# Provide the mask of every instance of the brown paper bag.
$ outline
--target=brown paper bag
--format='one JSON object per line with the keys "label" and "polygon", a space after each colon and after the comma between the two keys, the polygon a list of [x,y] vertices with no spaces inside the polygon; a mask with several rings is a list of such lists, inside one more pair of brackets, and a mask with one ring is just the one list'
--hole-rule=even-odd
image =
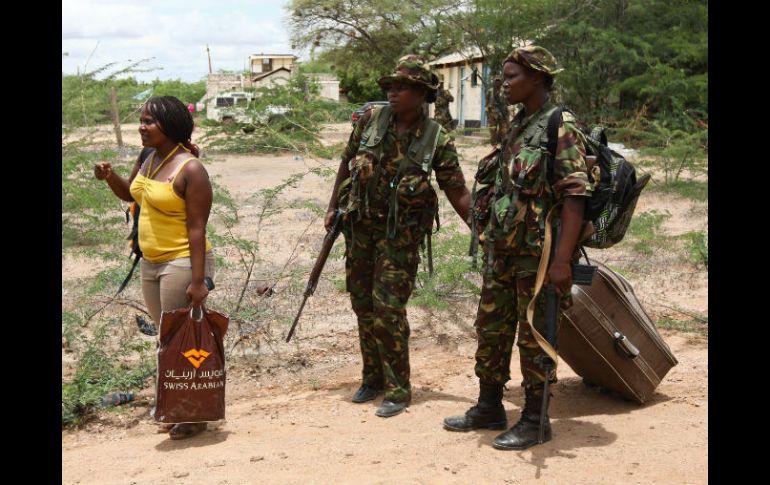
{"label": "brown paper bag", "polygon": [[160,343],[157,359],[157,372],[156,405],[154,415],[156,421],[162,423],[206,422],[225,419],[225,388],[226,378],[223,339],[228,327],[229,317],[213,310],[203,308],[200,320],[194,320],[192,307],[188,307],[162,313],[159,332]]}

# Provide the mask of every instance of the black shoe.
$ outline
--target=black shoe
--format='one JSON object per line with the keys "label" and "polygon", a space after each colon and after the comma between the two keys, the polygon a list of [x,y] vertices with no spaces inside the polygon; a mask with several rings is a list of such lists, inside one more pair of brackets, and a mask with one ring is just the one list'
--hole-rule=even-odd
{"label": "black shoe", "polygon": [[157,330],[153,324],[146,321],[143,317],[137,315],[135,316],[136,322],[140,332],[146,335],[151,336],[157,336]]}
{"label": "black shoe", "polygon": [[[494,448],[505,450],[523,450],[535,445],[539,444],[539,416],[534,420],[527,416],[522,416],[522,418],[509,430],[497,436],[493,442]],[[552,440],[552,432],[549,420],[546,418],[543,443]]]}
{"label": "black shoe", "polygon": [[356,392],[351,399],[353,403],[362,403],[370,401],[375,399],[380,390],[370,386],[364,383]]}
{"label": "black shoe", "polygon": [[404,411],[409,404],[409,401],[399,402],[393,402],[388,400],[384,400],[380,406],[376,410],[375,414],[380,417],[391,417],[399,414]]}
{"label": "black shoe", "polygon": [[453,416],[445,418],[443,424],[444,428],[451,431],[457,431],[464,432],[482,428],[497,430],[501,430],[507,428],[507,418],[503,406],[490,408],[479,405],[475,405],[468,410],[463,416]]}
{"label": "black shoe", "polygon": [[502,402],[503,386],[498,384],[492,384],[492,385],[480,383],[480,391],[478,404],[472,407],[462,416],[453,416],[444,419],[444,428],[451,431],[458,431],[465,432],[480,428],[497,429],[505,429],[507,426],[507,420]]}

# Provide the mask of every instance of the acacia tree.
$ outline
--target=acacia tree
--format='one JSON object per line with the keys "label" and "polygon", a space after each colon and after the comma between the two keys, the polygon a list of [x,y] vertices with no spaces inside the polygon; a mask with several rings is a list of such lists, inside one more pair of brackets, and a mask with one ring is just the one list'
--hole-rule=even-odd
{"label": "acacia tree", "polygon": [[347,89],[350,100],[359,101],[381,98],[382,94],[376,80],[390,71],[398,58],[407,53],[417,53],[433,59],[454,49],[457,37],[449,27],[448,18],[456,10],[459,0],[357,0],[292,0],[287,7],[290,14],[289,22],[293,47],[310,47],[312,51],[320,50],[319,60],[331,63],[339,76],[341,87]]}
{"label": "acacia tree", "polygon": [[[564,89],[565,99],[586,117],[602,120],[623,119],[636,114],[664,120],[673,127],[690,130],[693,118],[708,121],[707,93],[708,81],[708,21],[707,0],[691,0],[671,2],[664,0],[590,0],[567,22],[560,22],[537,39],[560,60],[565,69],[559,80]],[[572,2],[562,0],[557,6],[558,15],[565,15]]]}

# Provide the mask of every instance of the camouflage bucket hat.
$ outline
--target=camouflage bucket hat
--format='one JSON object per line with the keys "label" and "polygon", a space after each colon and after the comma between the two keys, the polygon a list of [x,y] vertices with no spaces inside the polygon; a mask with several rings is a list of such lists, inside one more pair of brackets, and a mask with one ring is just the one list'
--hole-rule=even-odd
{"label": "camouflage bucket hat", "polygon": [[554,56],[546,49],[542,47],[534,45],[517,48],[510,53],[504,62],[514,62],[529,68],[554,76],[564,70],[559,67]]}
{"label": "camouflage bucket hat", "polygon": [[432,73],[424,57],[418,55],[410,54],[400,58],[393,73],[379,79],[377,83],[384,89],[394,82],[398,82],[415,85],[422,85],[433,91],[437,91],[439,83],[439,77]]}

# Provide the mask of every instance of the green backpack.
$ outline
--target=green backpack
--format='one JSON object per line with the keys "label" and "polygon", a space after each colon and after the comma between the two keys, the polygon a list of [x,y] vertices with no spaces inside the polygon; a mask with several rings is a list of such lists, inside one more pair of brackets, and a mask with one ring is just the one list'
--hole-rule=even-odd
{"label": "green backpack", "polygon": [[[608,147],[605,129],[596,125],[588,134],[584,133],[586,140],[586,151],[588,179],[595,186],[591,196],[586,202],[583,220],[584,225],[589,224],[593,225],[593,233],[579,245],[592,248],[609,248],[622,240],[628,228],[641,192],[650,180],[650,175],[645,175],[637,179],[636,171],[633,165],[618,153]],[[473,257],[473,263],[475,268],[478,243],[478,234],[482,233],[489,222],[491,214],[491,204],[494,200],[494,184],[490,184],[491,178],[502,163],[502,149],[498,149],[480,161],[473,189],[470,216],[472,235],[469,255]],[[564,108],[558,107],[549,114],[546,130],[545,146],[548,156],[545,165],[547,183],[553,180],[553,163],[556,153],[558,138],[558,132]],[[477,190],[478,183],[484,184]]]}

